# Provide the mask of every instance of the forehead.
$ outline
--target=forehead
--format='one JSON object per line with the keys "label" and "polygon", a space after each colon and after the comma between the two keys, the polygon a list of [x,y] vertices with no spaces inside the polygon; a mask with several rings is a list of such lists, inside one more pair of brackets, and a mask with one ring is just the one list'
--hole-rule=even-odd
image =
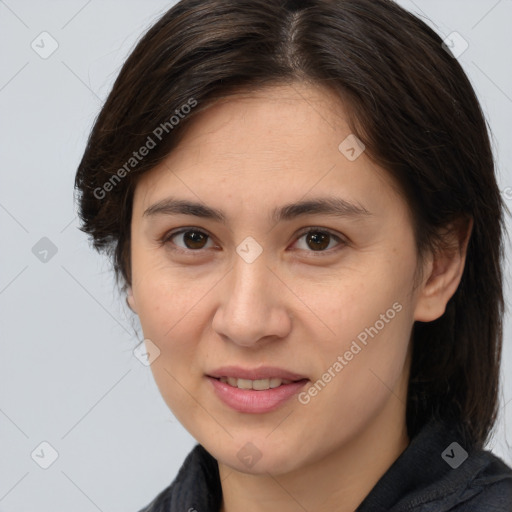
{"label": "forehead", "polygon": [[362,152],[355,160],[347,158],[345,141],[352,136],[345,104],[331,90],[321,87],[296,84],[270,87],[255,91],[243,91],[218,100],[202,111],[198,111],[186,126],[178,145],[161,164],[141,177],[136,188],[136,198],[145,209],[151,203],[164,199],[168,192],[183,191],[187,197],[197,199],[218,197],[221,203],[227,200],[249,208],[260,208],[287,198],[291,202],[308,195],[316,195],[328,192],[341,192],[345,199],[357,202],[358,197],[375,195],[370,200],[380,203],[390,194],[398,194],[397,187],[387,172],[376,165]]}
{"label": "forehead", "polygon": [[[261,145],[272,146],[272,139],[278,145],[285,141],[292,142],[295,137],[299,143],[302,134],[309,136],[313,132],[320,134],[331,132],[339,134],[350,132],[348,114],[348,104],[331,89],[318,85],[294,84],[284,84],[263,87],[255,90],[241,89],[204,106],[202,111],[200,104],[195,110],[195,116],[186,124],[181,140],[189,146],[193,143],[193,139],[202,138],[201,144],[214,139],[215,143],[224,142],[223,148],[229,147],[229,141],[224,138],[232,130],[237,140],[244,136],[259,135],[251,141],[255,148]],[[243,132],[237,131],[243,125]],[[233,150],[237,149],[233,141]],[[286,147],[280,149],[285,152]],[[314,145],[308,144],[310,148]]]}

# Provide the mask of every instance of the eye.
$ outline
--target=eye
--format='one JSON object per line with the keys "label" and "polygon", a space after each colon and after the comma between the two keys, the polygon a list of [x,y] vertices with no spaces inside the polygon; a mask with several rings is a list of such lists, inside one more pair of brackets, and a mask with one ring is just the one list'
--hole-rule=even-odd
{"label": "eye", "polygon": [[[200,252],[200,250],[210,248],[206,245],[210,238],[208,234],[198,228],[188,227],[167,234],[162,238],[161,242],[164,246],[170,243],[173,245],[172,250],[176,250],[180,252]],[[298,247],[298,249],[310,252],[326,252],[331,249],[333,240],[337,241],[339,246],[346,244],[340,237],[323,228],[311,227],[301,233],[294,245],[298,245],[303,237],[305,244],[303,247]],[[179,241],[181,236],[181,244],[174,241],[175,237]]]}
{"label": "eye", "polygon": [[324,249],[332,249],[331,243],[333,239],[339,241],[338,245],[343,245],[344,241],[338,236],[322,228],[312,227],[302,232],[296,243],[297,245],[304,237],[304,242],[303,247],[299,247],[299,249],[303,249],[309,252],[328,252]]}
{"label": "eye", "polygon": [[185,245],[180,245],[172,242],[173,245],[177,245],[178,250],[185,252],[189,251],[196,252],[201,249],[207,248],[205,243],[209,240],[209,235],[199,229],[193,228],[188,228],[173,232],[172,232],[164,236],[161,243],[166,244],[170,242],[175,238],[179,238],[182,234],[182,243]]}

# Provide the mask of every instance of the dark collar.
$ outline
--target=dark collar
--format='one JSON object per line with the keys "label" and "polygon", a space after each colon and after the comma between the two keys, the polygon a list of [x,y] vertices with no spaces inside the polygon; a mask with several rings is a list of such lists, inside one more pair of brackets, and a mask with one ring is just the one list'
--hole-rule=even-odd
{"label": "dark collar", "polygon": [[[392,510],[402,510],[404,505],[409,508],[441,498],[453,493],[467,485],[468,476],[466,471],[455,471],[447,461],[451,462],[454,466],[465,457],[464,452],[472,453],[472,449],[463,439],[456,424],[439,420],[431,419],[417,434],[410,442],[406,448],[382,476],[356,510],[356,512],[388,512]],[[454,441],[461,447],[451,446]],[[467,460],[458,467],[462,468]],[[469,469],[466,463],[464,470]],[[438,512],[445,509],[437,508]]]}
{"label": "dark collar", "polygon": [[[396,512],[410,509],[423,503],[439,500],[437,511],[449,510],[457,501],[469,482],[488,462],[489,457],[493,457],[490,453],[479,450],[472,457],[473,449],[466,445],[455,424],[451,424],[437,420],[432,420],[423,427],[380,479],[361,503],[356,512]],[[222,493],[217,461],[199,443],[187,456],[174,482],[156,498],[148,512],[172,512],[176,511],[191,512],[219,512],[222,500]],[[459,457],[462,452],[457,447],[450,449],[450,445],[455,442],[470,455],[456,470],[447,461],[455,463],[454,458]]]}

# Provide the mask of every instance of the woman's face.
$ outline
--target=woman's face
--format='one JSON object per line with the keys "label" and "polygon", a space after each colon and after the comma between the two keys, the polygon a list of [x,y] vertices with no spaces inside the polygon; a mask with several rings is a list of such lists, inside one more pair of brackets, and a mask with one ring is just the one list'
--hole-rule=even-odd
{"label": "woman's face", "polygon": [[[385,172],[373,164],[352,138],[341,104],[326,90],[297,85],[277,87],[252,95],[232,97],[201,112],[190,126],[178,148],[161,165],[142,176],[135,189],[131,235],[132,287],[128,301],[139,316],[144,335],[161,351],[150,367],[163,397],[179,422],[220,462],[245,473],[290,472],[354,443],[360,433],[372,427],[395,429],[404,424],[409,362],[409,340],[420,302],[412,287],[417,261],[409,210]],[[294,384],[278,385],[283,381],[267,378],[287,375],[292,372]],[[197,203],[199,208],[177,208],[170,200]],[[226,376],[252,377],[258,382],[213,379]],[[233,384],[243,387],[276,387],[266,391],[235,389]]]}

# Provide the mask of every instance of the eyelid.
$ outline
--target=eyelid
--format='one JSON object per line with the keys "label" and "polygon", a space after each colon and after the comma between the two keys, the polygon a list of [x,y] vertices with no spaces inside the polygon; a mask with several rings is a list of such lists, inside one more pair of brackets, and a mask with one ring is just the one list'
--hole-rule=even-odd
{"label": "eyelid", "polygon": [[[334,232],[328,228],[317,226],[310,226],[299,231],[295,236],[295,240],[292,245],[294,245],[303,236],[312,232],[319,233],[317,232],[325,233],[336,239],[338,243],[336,247],[327,250],[319,251],[305,251],[311,253],[314,255],[330,254],[336,251],[341,247],[348,245],[348,240],[343,236]],[[207,236],[209,241],[214,238],[208,231],[203,228],[192,226],[185,226],[165,233],[158,241],[163,246],[170,242],[171,238],[177,235],[190,231],[194,231],[199,232]],[[203,253],[203,249],[191,250],[193,249],[184,249],[174,244],[172,250],[187,254],[195,253],[199,254]]]}

